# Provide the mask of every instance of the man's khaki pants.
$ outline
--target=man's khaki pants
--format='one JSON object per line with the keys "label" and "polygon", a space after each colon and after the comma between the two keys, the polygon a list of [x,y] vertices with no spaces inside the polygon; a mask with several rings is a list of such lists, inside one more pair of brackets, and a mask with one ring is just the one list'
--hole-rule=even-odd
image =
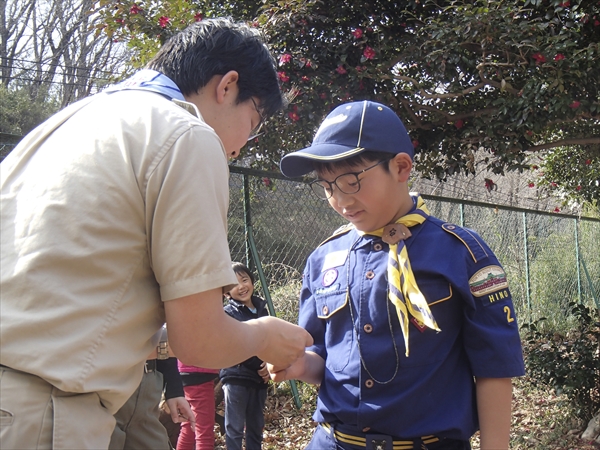
{"label": "man's khaki pants", "polygon": [[107,448],[115,423],[115,418],[102,406],[97,393],[76,394],[62,391],[36,376],[0,366],[0,448],[4,450],[15,449],[39,450],[56,449],[67,449],[78,450],[91,449],[98,450]]}

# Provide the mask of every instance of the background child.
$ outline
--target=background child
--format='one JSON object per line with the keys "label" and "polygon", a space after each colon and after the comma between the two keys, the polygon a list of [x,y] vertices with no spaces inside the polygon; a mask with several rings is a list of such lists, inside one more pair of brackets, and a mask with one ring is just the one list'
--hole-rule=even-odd
{"label": "background child", "polygon": [[[245,424],[246,450],[256,450],[261,449],[264,420],[263,411],[267,395],[267,384],[268,376],[263,361],[256,357],[252,357],[240,364],[221,370],[220,375],[225,396],[225,417],[226,445],[228,450],[241,450]],[[240,321],[245,321],[268,315],[265,300],[253,295],[254,289],[254,277],[249,268],[240,263],[233,263],[232,267],[238,279],[238,285],[226,293],[229,300],[224,308],[226,313]]]}
{"label": "background child", "polygon": [[214,450],[214,442],[215,407],[214,392],[214,381],[218,376],[218,370],[209,369],[193,366],[186,365],[179,361],[178,364],[186,400],[188,401],[195,417],[195,424],[187,422],[182,422],[179,436],[177,442],[176,450]]}
{"label": "background child", "polygon": [[378,103],[366,101],[340,105],[324,120],[310,147],[284,156],[280,168],[286,176],[297,177],[315,170],[318,178],[311,185],[315,193],[351,223],[338,230],[309,256],[303,277],[299,322],[313,337],[314,343],[300,360],[287,367],[269,367],[274,380],[298,379],[320,385],[314,420],[320,424],[307,448],[323,450],[369,448],[470,449],[469,438],[480,428],[482,449],[508,449],[512,387],[510,378],[525,374],[519,335],[506,275],[491,250],[476,233],[430,216],[421,196],[409,193],[408,182],[412,167],[413,145],[401,121],[392,110]]}

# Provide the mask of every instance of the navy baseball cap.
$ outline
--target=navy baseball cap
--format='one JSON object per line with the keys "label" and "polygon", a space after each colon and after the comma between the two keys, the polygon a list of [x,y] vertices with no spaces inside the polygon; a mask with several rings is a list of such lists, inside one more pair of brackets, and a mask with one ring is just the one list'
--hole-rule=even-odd
{"label": "navy baseball cap", "polygon": [[370,101],[362,101],[343,104],[334,109],[325,119],[317,131],[311,146],[285,155],[280,162],[280,170],[286,177],[298,177],[313,171],[313,162],[334,162],[349,158],[367,150],[395,154],[408,153],[412,160],[414,153],[413,144],[402,122],[394,111],[382,104]]}

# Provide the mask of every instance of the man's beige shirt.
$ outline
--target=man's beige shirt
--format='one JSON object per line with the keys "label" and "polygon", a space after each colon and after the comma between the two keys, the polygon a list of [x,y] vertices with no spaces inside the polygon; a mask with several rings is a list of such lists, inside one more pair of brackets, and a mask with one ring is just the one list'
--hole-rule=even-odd
{"label": "man's beige shirt", "polygon": [[36,375],[66,392],[97,392],[104,405],[114,414],[140,383],[143,362],[157,343],[153,336],[165,321],[162,302],[236,283],[227,243],[228,173],[227,158],[218,136],[204,123],[193,105],[172,102],[156,93],[140,91],[123,91],[100,94],[72,105],[32,132],[1,164],[1,209],[0,364]]}

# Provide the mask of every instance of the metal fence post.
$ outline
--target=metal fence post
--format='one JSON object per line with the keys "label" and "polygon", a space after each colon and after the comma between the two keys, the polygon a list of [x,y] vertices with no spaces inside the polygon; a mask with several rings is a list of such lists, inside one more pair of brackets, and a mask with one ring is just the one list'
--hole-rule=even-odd
{"label": "metal fence post", "polygon": [[459,204],[460,220],[460,226],[463,227],[464,227],[465,222],[464,217],[464,205],[462,202]]}
{"label": "metal fence post", "polygon": [[532,313],[531,304],[529,268],[528,253],[527,225],[527,219],[526,212],[522,212],[523,222],[524,242],[525,264],[526,288],[526,297],[529,314],[529,323],[533,322],[532,321]]}
{"label": "metal fence post", "polygon": [[251,251],[248,238],[249,232],[248,227],[251,226],[251,213],[248,174],[242,174],[243,184],[243,198],[244,222],[245,240],[244,238],[245,246],[245,254],[246,264],[252,271],[253,269],[252,264]]}
{"label": "metal fence post", "polygon": [[577,283],[577,287],[579,303],[582,304],[583,301],[582,296],[582,285],[581,281],[580,260],[579,244],[578,233],[578,221],[575,217],[574,221],[575,241],[576,263]]}

